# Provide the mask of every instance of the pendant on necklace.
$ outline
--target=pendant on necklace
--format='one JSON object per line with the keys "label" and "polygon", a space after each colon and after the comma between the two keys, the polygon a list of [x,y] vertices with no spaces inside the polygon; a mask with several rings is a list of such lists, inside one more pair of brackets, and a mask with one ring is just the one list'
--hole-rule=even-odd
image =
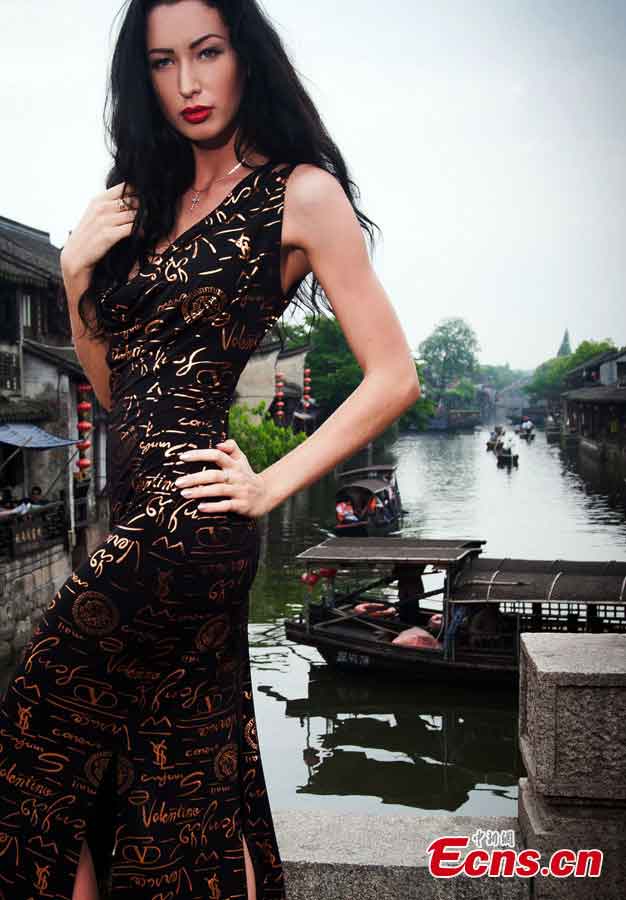
{"label": "pendant on necklace", "polygon": [[190,209],[193,212],[195,208],[199,203],[200,197],[200,193],[198,192],[194,192]]}

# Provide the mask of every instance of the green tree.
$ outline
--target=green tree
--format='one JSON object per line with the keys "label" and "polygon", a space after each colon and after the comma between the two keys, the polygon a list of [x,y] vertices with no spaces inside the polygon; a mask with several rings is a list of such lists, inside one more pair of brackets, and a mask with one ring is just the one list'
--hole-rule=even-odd
{"label": "green tree", "polygon": [[266,416],[266,403],[262,400],[255,408],[243,403],[233,404],[229,414],[229,434],[245,454],[255,472],[261,471],[306,440],[306,436],[303,432],[294,433],[291,428],[278,425],[271,417],[265,417],[258,423],[252,419],[251,413]]}
{"label": "green tree", "polygon": [[476,355],[479,349],[477,337],[470,325],[461,318],[449,318],[442,321],[431,334],[419,346],[420,358],[426,363],[431,383],[439,392],[443,392],[450,381],[456,378],[471,377],[477,370],[478,364]]}
{"label": "green tree", "polygon": [[476,393],[476,387],[471,381],[462,377],[454,387],[449,388],[443,393],[442,397],[447,409],[466,409],[475,407]]}
{"label": "green tree", "polygon": [[501,390],[512,384],[520,381],[527,377],[532,373],[522,370],[513,370],[507,362],[505,365],[480,365],[474,379],[478,382],[489,385],[497,390]]}

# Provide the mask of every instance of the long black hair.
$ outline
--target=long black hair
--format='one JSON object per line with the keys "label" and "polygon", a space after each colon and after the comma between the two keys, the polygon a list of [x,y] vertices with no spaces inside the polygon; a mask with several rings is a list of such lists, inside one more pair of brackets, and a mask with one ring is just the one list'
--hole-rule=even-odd
{"label": "long black hair", "polygon": [[[113,53],[105,106],[105,126],[113,164],[106,178],[107,189],[123,181],[132,185],[138,195],[139,209],[130,235],[114,244],[94,267],[90,284],[79,300],[79,315],[93,338],[106,337],[106,328],[100,314],[99,296],[126,280],[135,261],[145,264],[160,241],[174,229],[178,197],[192,185],[195,173],[191,142],[169,124],[162,112],[151,81],[146,42],[148,13],[158,5],[172,5],[180,0],[128,0],[119,12],[126,10]],[[327,170],[339,180],[373,249],[375,224],[356,207],[355,198],[361,195],[349,175],[344,159],[329,134],[289,58],[276,29],[255,0],[204,0],[207,6],[217,9],[228,29],[231,44],[248,75],[238,113],[235,152],[239,161],[250,146],[275,163],[310,163]],[[333,312],[314,273],[302,282],[292,302],[316,315],[322,308]]]}

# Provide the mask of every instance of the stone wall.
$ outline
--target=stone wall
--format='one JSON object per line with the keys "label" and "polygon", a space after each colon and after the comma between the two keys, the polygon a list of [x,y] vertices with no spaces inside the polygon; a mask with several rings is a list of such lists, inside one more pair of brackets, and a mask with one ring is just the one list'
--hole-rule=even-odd
{"label": "stone wall", "polygon": [[35,554],[0,563],[0,667],[14,664],[23,648],[29,640],[38,620],[58,589],[71,572],[70,561],[61,542]]}

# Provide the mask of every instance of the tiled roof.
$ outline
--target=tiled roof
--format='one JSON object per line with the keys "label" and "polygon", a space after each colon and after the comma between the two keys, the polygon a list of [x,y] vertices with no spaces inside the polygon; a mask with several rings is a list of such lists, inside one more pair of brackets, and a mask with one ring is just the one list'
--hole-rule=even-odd
{"label": "tiled roof", "polygon": [[26,398],[14,398],[8,399],[0,396],[0,423],[19,422],[37,422],[44,421],[49,418],[50,414],[49,408],[47,404],[42,402]]}
{"label": "tiled roof", "polygon": [[25,352],[30,352],[40,358],[55,364],[63,371],[84,378],[85,376],[77,355],[73,347],[69,346],[59,346],[47,344],[43,344],[28,338],[23,338],[23,348]]}
{"label": "tiled roof", "polygon": [[0,278],[16,281],[41,287],[46,287],[52,282],[58,284],[61,280],[60,249],[51,244],[49,233],[28,226],[0,215]]}

